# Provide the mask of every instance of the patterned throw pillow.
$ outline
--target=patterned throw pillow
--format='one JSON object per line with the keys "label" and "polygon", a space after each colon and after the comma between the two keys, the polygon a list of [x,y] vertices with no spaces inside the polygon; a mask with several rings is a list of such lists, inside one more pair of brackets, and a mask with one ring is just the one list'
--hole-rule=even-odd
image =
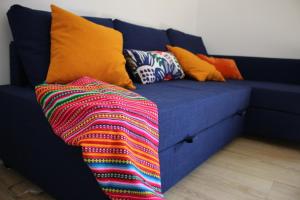
{"label": "patterned throw pillow", "polygon": [[129,50],[124,50],[124,55],[126,59],[126,64],[130,72],[133,76],[135,80],[140,82],[144,84],[147,84],[162,81],[164,80],[181,79],[184,77],[184,73],[179,63],[176,58],[172,53],[159,51],[151,51]]}

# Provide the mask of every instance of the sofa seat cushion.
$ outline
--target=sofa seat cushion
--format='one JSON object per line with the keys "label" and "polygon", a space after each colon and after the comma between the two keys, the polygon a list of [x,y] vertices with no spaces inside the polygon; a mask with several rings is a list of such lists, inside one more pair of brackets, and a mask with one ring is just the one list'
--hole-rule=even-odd
{"label": "sofa seat cushion", "polygon": [[276,111],[285,112],[296,114],[300,114],[300,85],[285,84],[268,82],[252,81],[234,81],[230,81],[229,80],[230,84],[236,85],[249,86],[252,88],[252,92],[250,104],[253,107],[262,108]]}
{"label": "sofa seat cushion", "polygon": [[137,84],[137,88],[136,92],[144,96],[153,101],[158,105],[159,113],[160,145],[160,151],[161,151],[183,140],[188,136],[193,136],[206,129],[248,107],[248,103],[251,91],[249,87],[224,83],[210,82],[201,83],[196,81],[188,80],[178,80],[174,81],[170,81],[146,85]]}
{"label": "sofa seat cushion", "polygon": [[[160,142],[159,150],[161,151],[183,140],[188,136],[196,135],[200,132],[234,115],[238,112],[247,108],[250,94],[251,91],[249,87],[240,85],[214,82],[208,82],[202,83],[190,80],[176,80],[172,81],[168,81],[147,85],[137,84],[137,88],[136,92],[155,102],[158,106],[159,112],[159,120]],[[32,106],[31,110],[37,110],[37,103],[34,91],[32,88],[25,88],[9,86],[5,87],[3,85],[0,89],[0,99],[3,94],[14,102],[17,101],[22,102],[26,101],[26,106]],[[30,125],[33,119],[35,119],[35,124],[39,124],[39,130],[45,130],[49,129],[49,125],[44,123],[45,118],[30,117],[27,120]],[[13,118],[19,118],[16,114]],[[10,113],[8,109],[6,113]]]}

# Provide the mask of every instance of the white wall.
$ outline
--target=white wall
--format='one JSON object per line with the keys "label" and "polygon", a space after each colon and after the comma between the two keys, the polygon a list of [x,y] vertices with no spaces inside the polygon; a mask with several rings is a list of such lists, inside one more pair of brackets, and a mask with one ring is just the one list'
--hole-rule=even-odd
{"label": "white wall", "polygon": [[293,58],[300,58],[300,0],[200,0],[199,3],[197,32],[201,34],[205,39],[205,43],[209,52],[217,54],[241,55],[270,57]]}
{"label": "white wall", "polygon": [[84,0],[74,0],[70,1],[64,0],[0,0],[0,84],[5,84],[9,83],[9,71],[8,46],[11,39],[11,35],[6,17],[6,13],[9,7],[16,3],[36,9],[49,10],[49,5],[52,3],[81,15],[118,18],[143,25],[164,28],[172,27],[177,29],[184,30],[189,33],[202,35],[210,54],[217,54],[246,55],[273,57],[296,58],[300,58],[300,0],[183,0]]}

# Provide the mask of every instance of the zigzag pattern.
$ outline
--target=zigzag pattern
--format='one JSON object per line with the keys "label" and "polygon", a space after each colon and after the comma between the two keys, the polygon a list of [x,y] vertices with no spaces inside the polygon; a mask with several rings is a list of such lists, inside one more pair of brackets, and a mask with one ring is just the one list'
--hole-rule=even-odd
{"label": "zigzag pattern", "polygon": [[149,100],[135,93],[122,88],[86,77],[84,77],[67,85],[51,84],[43,84],[36,87],[36,91],[37,99],[41,106],[55,134],[65,141],[68,145],[77,146],[81,146],[83,158],[90,168],[103,191],[113,200],[150,199],[156,200],[163,199],[161,192],[160,170],[158,154],[159,135],[158,132],[158,115],[157,106]]}

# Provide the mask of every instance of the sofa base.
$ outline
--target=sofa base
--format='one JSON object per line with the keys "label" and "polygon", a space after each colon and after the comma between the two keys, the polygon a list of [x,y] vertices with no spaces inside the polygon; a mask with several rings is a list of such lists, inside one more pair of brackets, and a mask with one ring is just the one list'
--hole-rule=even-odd
{"label": "sofa base", "polygon": [[245,130],[245,134],[249,135],[253,135],[265,138],[281,139],[293,142],[300,142],[300,115],[284,112],[264,109],[262,108],[255,108],[253,107],[248,109],[248,111]]}
{"label": "sofa base", "polygon": [[206,160],[213,154],[222,148],[222,147],[230,142],[238,135],[242,132],[244,117],[238,115],[234,115],[211,127],[200,132],[194,139],[192,143],[182,142],[178,143],[171,147],[161,152],[160,153],[161,173],[162,185],[162,191],[165,192],[183,178],[194,169]]}

